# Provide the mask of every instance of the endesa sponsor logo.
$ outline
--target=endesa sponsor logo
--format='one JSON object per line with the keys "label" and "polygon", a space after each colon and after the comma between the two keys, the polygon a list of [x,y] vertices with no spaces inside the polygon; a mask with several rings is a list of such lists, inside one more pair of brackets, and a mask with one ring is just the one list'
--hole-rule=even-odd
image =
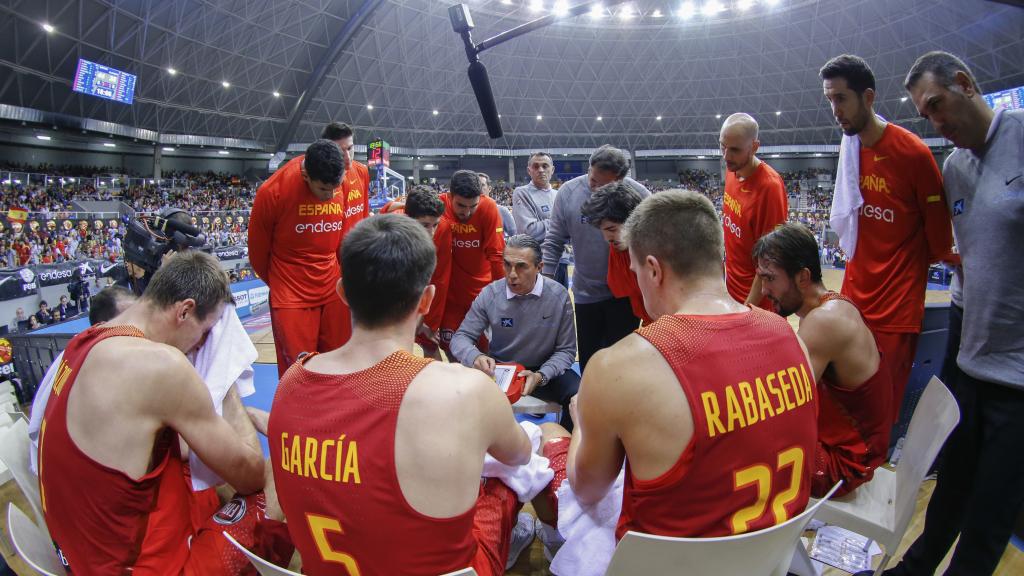
{"label": "endesa sponsor logo", "polygon": [[481,248],[481,243],[479,239],[473,240],[465,240],[453,239],[453,246],[457,248]]}
{"label": "endesa sponsor logo", "polygon": [[867,204],[863,204],[860,210],[862,216],[889,223],[893,223],[895,215],[894,210],[890,208],[882,208],[878,206]]}
{"label": "endesa sponsor logo", "polygon": [[724,215],[723,220],[723,228],[730,232],[738,238],[742,238],[742,230],[738,224],[734,223],[729,215]]}
{"label": "endesa sponsor logo", "polygon": [[364,208],[365,207],[361,204],[354,206],[352,206],[345,210],[344,215],[345,218],[350,218],[363,212]]}
{"label": "endesa sponsor logo", "polygon": [[328,222],[322,220],[314,223],[298,223],[295,228],[296,233],[301,234],[308,232],[313,233],[327,233],[338,232],[342,230],[344,222],[340,220]]}

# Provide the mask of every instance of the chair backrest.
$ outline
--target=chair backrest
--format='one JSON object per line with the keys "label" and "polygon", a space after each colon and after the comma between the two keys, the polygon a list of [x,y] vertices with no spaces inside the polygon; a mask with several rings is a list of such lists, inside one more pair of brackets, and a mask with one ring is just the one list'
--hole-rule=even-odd
{"label": "chair backrest", "polygon": [[9,533],[17,554],[37,573],[44,576],[55,576],[65,574],[66,572],[59,559],[48,536],[39,529],[18,507],[11,503],[8,508],[8,523]]}
{"label": "chair backrest", "polygon": [[476,572],[472,567],[467,568],[453,572],[447,573],[440,576],[477,576]]}
{"label": "chair backrest", "polygon": [[650,535],[629,531],[620,541],[612,558],[606,576],[643,574],[648,575],[704,574],[711,575],[785,575],[790,564],[796,544],[803,530],[819,507],[839,488],[837,483],[826,496],[805,509],[802,513],[783,523],[763,530],[732,536],[712,538],[678,538]]}
{"label": "chair backrest", "polygon": [[896,468],[895,521],[895,534],[901,534],[906,530],[914,511],[918,490],[935,458],[948,437],[959,421],[960,415],[956,400],[946,386],[936,377],[932,377],[918,402],[909,426],[900,461]]}
{"label": "chair backrest", "polygon": [[36,518],[38,527],[42,530],[44,534],[48,534],[42,510],[38,478],[30,469],[30,457],[29,452],[31,445],[28,434],[28,422],[23,419],[19,419],[9,427],[0,431],[0,459],[11,471],[16,482],[28,501]]}
{"label": "chair backrest", "polygon": [[236,540],[229,534],[225,532],[224,537],[243,553],[249,559],[261,576],[300,576],[302,575],[275,565],[261,558],[247,549]]}

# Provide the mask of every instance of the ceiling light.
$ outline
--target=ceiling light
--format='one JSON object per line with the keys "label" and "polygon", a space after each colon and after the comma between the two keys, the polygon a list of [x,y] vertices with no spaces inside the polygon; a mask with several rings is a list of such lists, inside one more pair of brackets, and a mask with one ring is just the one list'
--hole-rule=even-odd
{"label": "ceiling light", "polygon": [[278,98],[282,95],[277,91],[274,91],[272,94],[274,98]]}
{"label": "ceiling light", "polygon": [[688,1],[683,3],[680,7],[678,11],[678,16],[685,20],[690,18],[696,14],[696,7],[693,1]]}
{"label": "ceiling light", "polygon": [[900,102],[902,103],[907,101],[908,99],[908,97],[904,96],[905,97],[901,97]]}
{"label": "ceiling light", "polygon": [[663,15],[660,9],[655,9],[651,15],[654,18],[659,18],[663,17]]}
{"label": "ceiling light", "polygon": [[819,157],[823,155],[820,153],[814,153],[815,158],[816,157]]}
{"label": "ceiling light", "polygon": [[435,109],[431,111],[433,116],[437,116],[439,115],[439,111]]}
{"label": "ceiling light", "polygon": [[498,118],[500,119],[502,117],[501,114],[498,114]]}
{"label": "ceiling light", "polygon": [[721,119],[722,118],[722,114],[716,114],[715,118],[717,119]]}
{"label": "ceiling light", "polygon": [[707,17],[711,17],[716,15],[724,10],[724,6],[717,0],[709,0],[704,3],[702,10],[702,14]]}
{"label": "ceiling light", "polygon": [[603,121],[603,117],[601,116],[597,116],[596,120],[599,121]]}
{"label": "ceiling light", "polygon": [[512,0],[501,0],[501,3],[505,5],[510,5],[512,4]]}
{"label": "ceiling light", "polygon": [[375,107],[371,104],[367,104],[367,110],[371,110],[371,112],[374,108]]}
{"label": "ceiling light", "polygon": [[569,10],[569,6],[567,0],[556,0],[553,7],[553,13],[557,16],[564,16],[568,14]]}
{"label": "ceiling light", "polygon": [[168,68],[167,69],[167,73],[172,76],[176,75],[177,74],[177,70],[175,68],[171,67],[170,67]]}
{"label": "ceiling light", "polygon": [[698,155],[697,158],[700,159],[704,159],[707,157],[703,155]]}
{"label": "ceiling light", "polygon": [[620,19],[624,20],[628,20],[632,18],[634,14],[632,9],[629,5],[625,5],[620,9],[619,14]]}
{"label": "ceiling light", "polygon": [[221,83],[223,88],[227,89],[228,88],[230,87],[230,83],[226,81],[222,81]]}
{"label": "ceiling light", "polygon": [[656,117],[657,122],[662,120],[662,115],[661,117],[660,115]]}
{"label": "ceiling light", "polygon": [[542,115],[537,115],[536,118],[537,121],[541,121],[543,119]]}
{"label": "ceiling light", "polygon": [[51,33],[51,34],[55,32],[55,28],[51,25],[48,23],[44,23],[43,22],[42,27],[47,33]]}
{"label": "ceiling light", "polygon": [[218,154],[223,155],[228,155],[231,153],[227,150],[218,150]]}
{"label": "ceiling light", "polygon": [[780,2],[780,0],[765,0],[766,4],[772,7],[777,6]]}
{"label": "ceiling light", "polygon": [[112,148],[116,147],[116,144],[107,142],[108,143],[103,143],[103,146],[106,147]]}
{"label": "ceiling light", "polygon": [[751,8],[754,4],[754,0],[739,0],[736,5],[739,11],[745,11]]}
{"label": "ceiling light", "polygon": [[595,4],[590,11],[590,17],[593,19],[600,19],[604,17],[604,7],[600,4]]}
{"label": "ceiling light", "polygon": [[49,141],[53,138],[49,137],[51,136],[39,134],[35,136],[37,137],[36,138],[40,140]]}
{"label": "ceiling light", "polygon": [[776,111],[775,114],[776,116],[780,116],[782,112],[780,111]]}
{"label": "ceiling light", "polygon": [[165,152],[172,152],[176,151],[176,149],[172,147],[164,147],[161,149]]}
{"label": "ceiling light", "polygon": [[782,156],[779,154],[774,154],[773,153],[772,158],[779,158]]}
{"label": "ceiling light", "polygon": [[544,10],[543,0],[531,0],[529,7],[531,11],[535,12],[539,12]]}

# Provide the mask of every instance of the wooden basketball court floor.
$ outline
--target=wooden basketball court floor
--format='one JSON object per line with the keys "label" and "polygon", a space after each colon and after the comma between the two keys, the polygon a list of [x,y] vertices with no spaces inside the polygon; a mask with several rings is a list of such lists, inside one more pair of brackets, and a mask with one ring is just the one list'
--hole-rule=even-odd
{"label": "wooden basketball court floor", "polygon": [[[27,576],[35,574],[13,552],[7,532],[6,516],[7,504],[12,501],[31,517],[31,512],[26,500],[12,481],[0,487],[0,504],[3,518],[0,543],[0,550],[8,564],[21,576]],[[890,565],[895,565],[909,546],[924,529],[924,512],[934,487],[934,480],[928,480],[922,486],[918,495],[915,513],[907,532]],[[521,556],[518,561],[507,574],[515,576],[546,576],[549,562],[545,559],[542,546],[538,538]],[[1009,544],[995,573],[999,576],[1024,575],[1024,553]],[[276,361],[272,331],[268,328],[251,334],[258,351],[260,363],[272,363]],[[822,274],[827,287],[838,290],[842,282],[843,270],[825,269]],[[926,295],[926,302],[949,302],[949,291],[929,290]],[[822,576],[840,576],[848,573],[834,568],[826,568]],[[939,568],[940,575],[948,563],[948,557]],[[533,514],[532,507],[527,503],[523,510]],[[797,320],[794,315],[790,320],[795,329]],[[813,533],[807,532],[807,536],[813,539]],[[875,558],[876,563],[881,559],[880,555]],[[298,564],[293,562],[293,570]]]}

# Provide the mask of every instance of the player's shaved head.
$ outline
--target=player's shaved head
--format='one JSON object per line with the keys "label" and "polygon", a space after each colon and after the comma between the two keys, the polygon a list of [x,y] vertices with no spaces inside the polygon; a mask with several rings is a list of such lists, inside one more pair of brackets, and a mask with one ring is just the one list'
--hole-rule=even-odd
{"label": "player's shaved head", "polygon": [[727,118],[723,124],[721,130],[721,135],[732,134],[741,136],[747,141],[753,141],[758,139],[759,126],[756,120],[748,114],[744,113],[734,113]]}

